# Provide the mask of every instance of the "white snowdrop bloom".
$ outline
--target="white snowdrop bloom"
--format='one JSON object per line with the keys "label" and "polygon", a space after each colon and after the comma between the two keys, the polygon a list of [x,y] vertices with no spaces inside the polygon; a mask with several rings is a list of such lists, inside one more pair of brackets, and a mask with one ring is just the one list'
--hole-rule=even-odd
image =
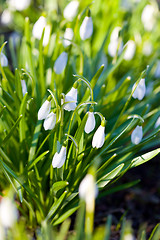
{"label": "white snowdrop bloom", "polygon": [[4,197],[1,202],[0,205],[0,223],[1,223],[3,227],[8,228],[8,227],[12,227],[14,223],[17,219],[18,217],[18,212],[14,204],[9,198],[5,197]]}
{"label": "white snowdrop bloom", "polygon": [[30,6],[31,0],[8,0],[9,7],[12,9],[19,10],[17,11],[22,11],[26,9]]}
{"label": "white snowdrop bloom", "polygon": [[160,118],[159,116],[155,124],[154,128],[156,128],[160,126]]}
{"label": "white snowdrop bloom", "polygon": [[[77,89],[73,87],[72,87],[70,91],[65,95],[65,102],[69,102],[65,104],[64,102],[64,106],[63,106],[66,111],[71,111],[75,110],[75,109],[77,105],[77,94],[78,96],[77,91]],[[62,99],[62,103],[63,105],[63,101]]]}
{"label": "white snowdrop bloom", "polygon": [[10,25],[11,24],[13,19],[11,11],[9,9],[5,9],[2,13],[1,18],[1,23],[4,25]]}
{"label": "white snowdrop bloom", "polygon": [[32,30],[32,33],[35,38],[40,40],[43,32],[43,29],[46,27],[47,23],[46,18],[44,16],[40,16],[39,18],[35,23]]}
{"label": "white snowdrop bloom", "polygon": [[51,109],[51,101],[46,100],[42,105],[38,112],[38,120],[42,120],[46,118],[48,115]]}
{"label": "white snowdrop bloom", "polygon": [[134,41],[133,40],[129,40],[126,45],[126,49],[124,55],[124,59],[128,61],[132,59],[134,57],[136,49],[136,45]]}
{"label": "white snowdrop bloom", "polygon": [[120,55],[122,53],[123,49],[123,41],[120,42],[120,44],[118,39],[116,40],[114,40],[109,43],[108,48],[108,52],[111,57],[114,57],[116,54],[118,50],[118,55]]}
{"label": "white snowdrop bloom", "polygon": [[131,139],[132,143],[136,145],[140,143],[142,139],[143,135],[143,133],[142,126],[138,126],[138,124],[135,129],[133,131],[131,135]]}
{"label": "white snowdrop bloom", "polygon": [[85,40],[91,37],[93,32],[93,25],[92,18],[87,16],[86,16],[83,21],[80,27],[80,36],[82,40]]}
{"label": "white snowdrop bloom", "polygon": [[45,118],[43,125],[45,130],[51,130],[55,127],[56,121],[56,114],[52,112]]}
{"label": "white snowdrop bloom", "polygon": [[156,69],[154,75],[156,78],[160,78],[160,60],[158,60],[157,63]]}
{"label": "white snowdrop bloom", "polygon": [[66,28],[64,35],[63,44],[64,47],[67,47],[72,44],[71,43],[69,40],[72,40],[74,35],[72,28]]}
{"label": "white snowdrop bloom", "polygon": [[54,64],[54,70],[56,74],[61,74],[65,68],[67,64],[68,57],[68,53],[66,52],[62,52],[56,60]]}
{"label": "white snowdrop bloom", "polygon": [[79,194],[80,198],[84,200],[86,203],[86,205],[87,211],[92,212],[94,208],[94,201],[98,194],[98,189],[94,179],[93,175],[89,174],[87,174],[81,182],[79,186]]}
{"label": "white snowdrop bloom", "polygon": [[1,66],[3,67],[7,67],[8,65],[8,60],[6,56],[4,56],[6,55],[1,52],[0,56]]}
{"label": "white snowdrop bloom", "polygon": [[142,51],[145,56],[150,56],[151,55],[153,51],[153,47],[151,43],[152,42],[146,41],[145,41],[143,45],[143,47]]}
{"label": "white snowdrop bloom", "polygon": [[[146,93],[145,79],[143,77],[140,81],[133,94],[132,97],[136,99],[141,100],[143,99]],[[135,83],[132,88],[133,91],[133,87],[134,88],[136,83]]]}
{"label": "white snowdrop bloom", "polygon": [[94,134],[92,141],[92,147],[95,148],[95,147],[97,148],[101,148],[103,146],[105,139],[105,127],[101,125],[100,125]]}
{"label": "white snowdrop bloom", "polygon": [[141,18],[142,24],[143,22],[144,27],[147,31],[151,31],[153,28],[156,22],[155,15],[156,15],[156,11],[153,5],[148,4],[148,5],[145,6],[142,13]]}
{"label": "white snowdrop bloom", "polygon": [[22,91],[23,97],[27,92],[27,88],[25,80],[21,80]]}
{"label": "white snowdrop bloom", "polygon": [[53,168],[61,168],[63,165],[66,159],[66,147],[64,146],[63,145],[59,153],[57,151],[55,154],[53,158],[52,163]]}
{"label": "white snowdrop bloom", "polygon": [[132,233],[126,233],[124,236],[124,240],[135,240],[135,238]]}
{"label": "white snowdrop bloom", "polygon": [[65,8],[63,12],[64,18],[65,18],[69,21],[72,21],[77,14],[79,5],[79,2],[75,0],[76,1],[71,1]]}
{"label": "white snowdrop bloom", "polygon": [[87,134],[88,134],[92,131],[94,130],[95,126],[96,122],[95,124],[95,119],[94,112],[90,112],[89,110],[88,115],[88,117],[85,125],[85,129],[84,129]]}
{"label": "white snowdrop bloom", "polygon": [[46,25],[44,32],[43,42],[43,46],[46,46],[49,42],[50,35],[51,29],[50,25]]}

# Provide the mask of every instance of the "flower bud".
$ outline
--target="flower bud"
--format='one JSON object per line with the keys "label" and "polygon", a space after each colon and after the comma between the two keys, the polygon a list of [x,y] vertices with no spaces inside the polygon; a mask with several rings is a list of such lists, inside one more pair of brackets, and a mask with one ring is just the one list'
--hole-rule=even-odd
{"label": "flower bud", "polygon": [[[146,93],[145,79],[143,77],[140,81],[133,94],[132,97],[136,99],[137,97],[138,100],[142,100],[144,97]],[[135,85],[134,83],[132,90],[134,89]]]}
{"label": "flower bud", "polygon": [[80,36],[82,40],[85,40],[91,37],[93,32],[93,25],[92,18],[87,16],[86,16],[83,21],[80,28]]}
{"label": "flower bud", "polygon": [[79,2],[75,0],[76,1],[71,1],[65,8],[63,13],[64,17],[65,18],[70,21],[72,21],[77,14],[79,5]]}
{"label": "flower bud", "polygon": [[51,130],[55,127],[56,121],[56,114],[52,112],[49,114],[48,115],[45,119],[43,125],[45,130]]}
{"label": "flower bud", "polygon": [[67,64],[68,57],[68,53],[66,52],[62,52],[59,56],[55,62],[54,66],[54,70],[56,74],[61,74],[65,68]]}
{"label": "flower bud", "polygon": [[8,3],[9,3],[9,7],[13,10],[14,9],[20,11],[22,11],[28,8],[31,2],[31,0],[9,0]]}
{"label": "flower bud", "polygon": [[143,135],[143,133],[142,126],[138,126],[138,124],[135,129],[133,131],[131,135],[131,139],[132,143],[136,145],[140,143],[142,139]]}
{"label": "flower bud", "polygon": [[8,65],[8,60],[6,56],[1,52],[0,55],[1,66],[3,67],[7,67]]}
{"label": "flower bud", "polygon": [[136,45],[134,41],[133,40],[129,40],[126,45],[127,45],[126,48],[124,55],[124,59],[128,61],[129,61],[134,57],[136,49]]}
{"label": "flower bud", "polygon": [[21,80],[21,83],[22,91],[23,97],[27,92],[27,88],[25,80]]}
{"label": "flower bud", "polygon": [[46,118],[48,115],[51,109],[51,101],[47,100],[42,104],[42,105],[38,112],[38,120],[42,120]]}
{"label": "flower bud", "polygon": [[35,23],[33,27],[32,33],[34,37],[40,40],[43,32],[43,30],[46,26],[47,22],[46,23],[46,18],[44,16],[40,16],[39,18]]}
{"label": "flower bud", "polygon": [[101,148],[103,146],[105,139],[105,128],[104,124],[101,124],[98,128],[94,134],[92,141],[92,147],[95,148],[95,147],[97,148]]}
{"label": "flower bud", "polygon": [[66,147],[64,146],[63,145],[59,153],[57,151],[55,154],[53,158],[52,163],[53,168],[61,168],[63,165],[66,159]]}
{"label": "flower bud", "polygon": [[[77,105],[77,89],[73,87],[71,89],[65,96],[64,109],[67,111],[71,111],[75,110],[75,109]],[[62,100],[62,105],[63,103],[63,98]],[[67,103],[65,105],[65,102],[69,102]]]}
{"label": "flower bud", "polygon": [[94,130],[95,126],[95,121],[94,112],[89,111],[88,113],[88,117],[85,125],[85,129],[84,129],[87,134],[88,134],[92,131]]}
{"label": "flower bud", "polygon": [[69,40],[72,40],[74,35],[72,28],[66,28],[64,35],[64,38],[63,43],[64,47],[67,47],[72,44],[71,43]]}

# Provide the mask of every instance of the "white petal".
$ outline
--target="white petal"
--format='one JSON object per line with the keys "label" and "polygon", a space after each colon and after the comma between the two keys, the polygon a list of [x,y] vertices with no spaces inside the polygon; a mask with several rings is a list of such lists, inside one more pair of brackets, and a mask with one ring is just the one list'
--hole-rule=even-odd
{"label": "white petal", "polygon": [[149,4],[145,6],[142,13],[141,18],[142,24],[143,22],[144,27],[147,31],[151,31],[153,28],[155,24],[155,12],[156,14],[155,8],[151,5]]}
{"label": "white petal", "polygon": [[2,14],[1,17],[1,23],[4,25],[10,25],[12,23],[13,19],[13,17],[11,11],[9,9],[5,9]]}
{"label": "white petal", "polygon": [[42,104],[42,105],[38,112],[38,120],[40,120],[45,119],[48,115],[51,109],[51,102],[47,100]]}
{"label": "white petal", "polygon": [[27,92],[27,88],[25,80],[21,80],[22,91],[23,97]]}
{"label": "white petal", "polygon": [[72,21],[77,14],[79,5],[79,2],[77,1],[71,1],[65,8],[63,14],[66,19],[70,21]]}
{"label": "white petal", "polygon": [[45,130],[51,130],[55,127],[56,121],[56,114],[52,112],[45,118],[43,125]]}
{"label": "white petal", "polygon": [[83,21],[80,28],[80,36],[82,40],[85,40],[91,37],[93,32],[93,25],[92,18],[87,16],[86,16]]}
{"label": "white petal", "polygon": [[74,35],[72,28],[66,28],[64,35],[65,40],[64,38],[63,43],[64,47],[66,47],[72,44],[71,43],[69,40],[72,40]]}
{"label": "white petal", "polygon": [[50,25],[47,25],[45,28],[43,40],[43,46],[46,46],[49,42],[50,35],[51,29]]}
{"label": "white petal", "polygon": [[5,197],[6,198],[3,198],[0,204],[0,221],[3,226],[4,227],[9,228],[7,227],[12,227],[15,221],[17,220],[18,216],[18,212],[15,206],[11,200],[9,198]]}
{"label": "white petal", "polygon": [[46,23],[46,18],[42,16],[40,16],[40,17],[35,23],[33,27],[32,33],[34,37],[40,40],[42,35],[43,29],[45,28],[47,21]]}
{"label": "white petal", "polygon": [[73,87],[72,87],[70,91],[66,94],[66,98],[69,97],[71,97],[73,100],[74,101],[78,102],[77,101],[77,94],[78,96],[77,89]]}
{"label": "white petal", "polygon": [[3,67],[7,67],[8,65],[8,60],[6,56],[1,52],[0,59],[2,68]]}
{"label": "white petal", "polygon": [[75,110],[75,109],[77,105],[76,102],[77,104],[77,89],[73,87],[72,87],[70,91],[65,95],[65,102],[69,102],[65,104],[64,105],[64,109],[68,111],[72,111]]}
{"label": "white petal", "polygon": [[56,152],[53,158],[52,163],[53,168],[61,168],[63,165],[66,159],[66,147],[62,146],[62,147],[59,153]]}
{"label": "white petal", "polygon": [[28,8],[31,2],[31,0],[9,0],[9,5],[10,7],[19,11],[22,11]]}
{"label": "white petal", "polygon": [[155,124],[154,128],[156,128],[160,126],[160,118],[159,116]]}
{"label": "white petal", "polygon": [[85,129],[84,129],[86,133],[89,133],[94,130],[95,126],[95,120],[94,113],[92,112],[88,112],[88,117],[85,125]]}
{"label": "white petal", "polygon": [[[136,99],[137,97],[138,100],[142,100],[144,97],[146,93],[145,79],[141,79],[132,96],[132,97]],[[135,84],[134,84],[132,90],[135,86]]]}
{"label": "white petal", "polygon": [[160,78],[160,60],[158,60],[156,68],[154,75],[156,78]]}
{"label": "white petal", "polygon": [[142,126],[137,126],[133,131],[131,135],[131,139],[132,143],[137,145],[138,144],[141,142],[143,135],[143,133]]}
{"label": "white petal", "polygon": [[133,58],[136,50],[136,45],[134,41],[133,40],[129,40],[127,43],[126,50],[125,49],[124,59],[129,61],[130,60]]}
{"label": "white petal", "polygon": [[62,72],[65,68],[67,64],[68,56],[69,55],[65,52],[62,52],[55,62],[54,66],[54,70],[56,74],[61,74]]}
{"label": "white petal", "polygon": [[105,139],[105,127],[104,127],[100,125],[96,131],[93,137],[92,142],[92,147],[95,148],[95,147],[97,148],[101,148],[103,146]]}

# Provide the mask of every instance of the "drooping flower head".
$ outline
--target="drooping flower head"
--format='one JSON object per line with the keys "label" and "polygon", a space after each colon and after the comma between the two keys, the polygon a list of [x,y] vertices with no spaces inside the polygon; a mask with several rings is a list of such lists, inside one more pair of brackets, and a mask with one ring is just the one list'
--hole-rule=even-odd
{"label": "drooping flower head", "polygon": [[65,100],[63,99],[61,100],[61,104],[64,104],[63,107],[66,111],[71,111],[75,110],[75,109],[77,106],[77,94],[78,96],[77,87],[77,82],[76,82],[71,89],[65,96]]}
{"label": "drooping flower head", "polygon": [[87,174],[81,182],[79,186],[79,194],[80,198],[84,200],[86,203],[86,207],[88,212],[92,212],[94,208],[94,201],[98,194],[98,189],[94,179],[93,175],[89,174]]}
{"label": "drooping flower head", "polygon": [[54,70],[56,74],[61,74],[65,68],[67,64],[68,57],[68,53],[66,52],[62,52],[56,60],[54,64]]}
{"label": "drooping flower head", "polygon": [[79,5],[79,2],[76,0],[74,0],[70,2],[65,8],[63,12],[64,18],[65,18],[69,21],[72,21],[77,14]]}
{"label": "drooping flower head", "polygon": [[134,57],[136,49],[136,45],[134,41],[133,40],[129,40],[126,45],[127,45],[126,48],[124,55],[124,59],[128,61],[129,61]]}
{"label": "drooping flower head", "polygon": [[49,113],[47,117],[45,119],[43,125],[45,130],[51,130],[55,127],[56,121],[56,114],[54,112],[50,112],[52,113]]}
{"label": "drooping flower head", "polygon": [[67,47],[72,44],[71,43],[69,40],[72,40],[74,35],[72,28],[66,28],[64,35],[63,46],[66,47]]}
{"label": "drooping flower head", "polygon": [[22,91],[23,97],[27,92],[27,86],[25,80],[21,80],[21,83]]}
{"label": "drooping flower head", "polygon": [[123,43],[122,41],[118,41],[120,40],[119,37],[119,33],[121,29],[121,27],[115,27],[111,34],[110,38],[110,42],[108,46],[108,52],[111,57],[114,57],[118,51],[118,55],[120,55],[123,49]]}
{"label": "drooping flower head", "polygon": [[66,146],[62,146],[62,147],[59,153],[57,152],[55,153],[53,157],[52,164],[53,168],[61,168],[65,162],[66,158]]}
{"label": "drooping flower head", "polygon": [[0,222],[4,228],[8,228],[13,226],[14,222],[18,219],[18,212],[16,207],[12,201],[8,197],[4,197],[1,201],[0,206]]}
{"label": "drooping flower head", "polygon": [[87,134],[88,134],[92,131],[94,130],[96,122],[95,123],[95,119],[94,112],[93,111],[89,111],[88,113],[88,117],[85,125],[85,129],[84,129]]}
{"label": "drooping flower head", "polygon": [[[136,99],[137,97],[138,100],[142,100],[144,97],[146,93],[145,79],[143,77],[140,81],[133,94],[132,97]],[[134,89],[135,85],[134,83],[132,90]]]}
{"label": "drooping flower head", "polygon": [[156,16],[157,12],[155,7],[153,5],[149,4],[147,4],[144,8],[141,16],[141,20],[144,26],[144,27],[147,31],[151,31],[155,25],[156,21]]}
{"label": "drooping flower head", "polygon": [[38,120],[42,120],[46,118],[50,112],[51,108],[51,96],[48,97],[48,98],[42,105],[38,112]]}
{"label": "drooping flower head", "polygon": [[133,131],[131,135],[131,139],[132,143],[136,145],[140,143],[142,139],[143,135],[143,131],[142,126],[138,126],[138,124],[135,129]]}
{"label": "drooping flower head", "polygon": [[104,143],[105,139],[105,120],[104,118],[101,122],[101,124],[98,128],[94,134],[92,141],[92,147],[94,148],[96,147],[97,149],[102,147]]}
{"label": "drooping flower head", "polygon": [[8,60],[6,56],[4,56],[6,55],[1,52],[0,57],[1,66],[3,67],[7,67],[8,65]]}
{"label": "drooping flower head", "polygon": [[40,16],[39,18],[35,23],[32,30],[32,33],[34,37],[40,40],[43,32],[43,29],[46,27],[47,23],[46,18],[44,16]]}
{"label": "drooping flower head", "polygon": [[90,10],[88,13],[88,16],[85,17],[80,27],[80,36],[82,40],[84,40],[88,39],[92,36],[93,30],[93,23],[92,19],[90,15]]}

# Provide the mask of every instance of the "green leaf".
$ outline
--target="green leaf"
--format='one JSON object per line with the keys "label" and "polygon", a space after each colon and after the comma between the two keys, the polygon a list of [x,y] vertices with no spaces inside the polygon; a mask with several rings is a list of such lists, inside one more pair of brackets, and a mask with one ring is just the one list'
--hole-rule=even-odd
{"label": "green leaf", "polygon": [[32,170],[30,169],[41,160],[44,156],[48,154],[49,150],[42,153],[42,154],[35,159],[31,161],[30,161],[28,165],[29,165],[28,168],[28,170]]}
{"label": "green leaf", "polygon": [[75,207],[67,211],[58,218],[53,224],[54,226],[60,224],[61,223],[70,216],[76,211],[78,211],[76,210],[80,207],[78,206],[79,207]]}
{"label": "green leaf", "polygon": [[26,138],[25,119],[26,106],[27,102],[28,93],[26,93],[22,101],[19,112],[19,115],[22,115],[23,117],[21,121],[20,120],[19,129],[20,142],[23,142]]}
{"label": "green leaf", "polygon": [[61,189],[62,189],[69,185],[70,184],[66,181],[57,181],[59,182],[55,182],[52,187],[51,190],[51,192],[55,192],[55,193]]}
{"label": "green leaf", "polygon": [[124,166],[123,162],[122,164],[121,164],[114,169],[110,172],[106,174],[106,175],[99,179],[97,183],[98,183],[98,187],[101,188],[102,188],[107,185],[110,181],[118,175]]}
{"label": "green leaf", "polygon": [[142,155],[133,159],[131,163],[132,163],[131,167],[136,167],[150,160],[160,153],[160,148],[157,149]]}
{"label": "green leaf", "polygon": [[58,210],[61,206],[66,196],[67,192],[68,191],[64,191],[64,192],[60,197],[59,199],[54,202],[49,211],[47,215],[46,220],[47,220],[52,217],[54,216],[52,215],[55,215]]}

